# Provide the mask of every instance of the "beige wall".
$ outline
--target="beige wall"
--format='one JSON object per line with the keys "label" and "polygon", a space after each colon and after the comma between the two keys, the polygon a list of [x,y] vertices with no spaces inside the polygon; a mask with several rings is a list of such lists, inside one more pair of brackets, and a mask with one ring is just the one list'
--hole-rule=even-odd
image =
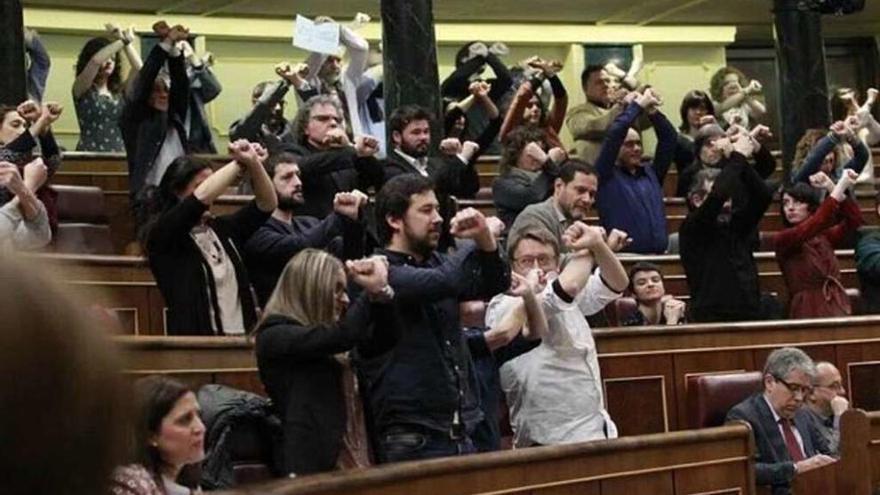
{"label": "beige wall", "polygon": [[[654,85],[662,92],[666,102],[664,109],[677,126],[678,104],[686,90],[707,86],[712,71],[724,63],[724,46],[734,40],[735,29],[731,27],[665,27],[489,24],[483,25],[441,24],[436,27],[439,73],[441,81],[454,69],[454,54],[464,41],[476,38],[509,42],[511,54],[504,60],[509,64],[534,54],[547,58],[562,60],[566,64],[561,77],[569,92],[569,107],[584,102],[579,80],[584,58],[583,42],[638,43],[643,44],[646,63],[642,76],[643,81]],[[254,83],[274,77],[273,65],[282,60],[301,61],[307,54],[292,46],[289,39],[292,23],[288,21],[250,19],[236,23],[229,20],[194,17],[169,19],[169,21],[188,23],[202,38],[201,47],[214,53],[217,61],[215,71],[225,90],[207,109],[218,147],[225,146],[229,124],[246,112],[250,104],[250,93]],[[101,33],[85,30],[113,19],[123,25],[135,25],[138,30],[147,30],[154,17],[108,13],[88,13],[35,9],[25,9],[25,23],[39,30],[53,60],[46,99],[60,101],[67,108],[56,129],[60,142],[69,149],[75,148],[78,132],[70,89],[73,81],[75,60],[82,45],[92,36]],[[380,25],[373,23],[363,29],[363,35],[373,42],[380,36]],[[292,116],[296,108],[293,96],[289,94],[287,115]],[[565,130],[561,136],[568,145],[572,144]]]}

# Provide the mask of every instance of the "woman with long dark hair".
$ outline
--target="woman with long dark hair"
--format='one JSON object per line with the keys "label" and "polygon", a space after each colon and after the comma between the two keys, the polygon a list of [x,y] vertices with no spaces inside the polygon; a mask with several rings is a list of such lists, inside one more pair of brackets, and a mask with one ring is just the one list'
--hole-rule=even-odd
{"label": "woman with long dark hair", "polygon": [[[257,322],[256,304],[241,254],[241,249],[253,233],[266,221],[277,206],[277,198],[273,185],[262,164],[266,150],[243,139],[229,145],[233,161],[213,173],[210,162],[190,156],[179,157],[172,162],[158,186],[146,190],[145,222],[139,236],[151,268],[168,308],[166,330],[169,335],[209,335],[242,334]],[[255,200],[232,214],[214,218],[209,212],[211,204],[245,173],[249,175],[255,191]]]}
{"label": "woman with long dark hair", "polygon": [[[548,148],[558,147],[564,148],[558,135],[565,120],[568,99],[567,93],[557,74],[562,68],[562,64],[556,61],[544,61],[534,56],[529,65],[537,70],[532,78],[521,83],[505,116],[499,134],[499,139],[503,142],[507,135],[514,129],[522,125],[529,125],[538,127],[546,131],[546,143]],[[543,80],[548,81],[552,90],[553,100],[550,108],[546,108],[538,93],[543,86]]]}
{"label": "woman with long dark hair", "polygon": [[190,495],[202,493],[198,484],[199,478],[199,464],[205,457],[205,426],[200,417],[200,408],[193,391],[181,382],[165,376],[153,375],[138,380],[134,385],[134,407],[132,420],[130,463],[116,469],[111,481],[110,495]]}
{"label": "woman with long dark hair", "polygon": [[685,197],[690,184],[686,182],[681,174],[695,162],[695,141],[699,134],[700,129],[707,121],[706,117],[714,117],[714,106],[709,94],[699,90],[691,90],[683,97],[680,107],[681,124],[679,128],[679,133],[673,160],[680,175],[676,190],[676,197]]}
{"label": "woman with long dark hair", "polygon": [[820,172],[810,177],[813,186],[827,190],[830,194],[820,203],[816,189],[802,182],[795,183],[784,189],[781,207],[785,229],[775,233],[773,239],[777,261],[783,273],[790,299],[788,315],[792,318],[808,318],[832,316],[845,316],[851,314],[849,299],[841,282],[840,270],[834,249],[841,246],[863,223],[859,206],[847,191],[856,181],[858,174],[852,170],[845,170],[836,185],[826,174]]}
{"label": "woman with long dark hair", "polygon": [[366,460],[351,456],[356,449],[346,449],[345,433],[353,431],[354,426],[348,426],[356,412],[347,410],[346,406],[360,401],[351,383],[347,383],[339,356],[372,338],[371,315],[394,296],[388,282],[387,263],[381,256],[347,262],[350,280],[364,289],[351,305],[346,290],[348,281],[342,262],[326,252],[308,248],[299,253],[287,264],[265,309],[263,318],[255,331],[257,362],[261,379],[283,422],[283,465],[286,472],[300,475],[331,470],[335,468],[363,466]]}
{"label": "woman with long dark hair", "polygon": [[90,39],[83,47],[78,56],[76,67],[76,75],[72,89],[72,93],[80,129],[80,136],[76,149],[80,151],[111,152],[125,152],[119,125],[123,84],[121,73],[119,51],[124,52],[131,68],[131,75],[140,70],[142,63],[138,54],[131,45],[135,38],[133,28],[123,30],[116,26],[108,25],[108,30],[112,39],[100,37]]}

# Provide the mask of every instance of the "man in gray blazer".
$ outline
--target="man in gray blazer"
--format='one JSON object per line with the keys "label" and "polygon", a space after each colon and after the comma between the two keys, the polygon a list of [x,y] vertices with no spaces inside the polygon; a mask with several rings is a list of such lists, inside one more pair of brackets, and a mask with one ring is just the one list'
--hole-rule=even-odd
{"label": "man in gray blazer", "polygon": [[595,170],[590,164],[577,160],[568,160],[560,167],[559,176],[555,179],[553,195],[542,202],[530,205],[523,210],[516,218],[508,233],[509,242],[514,242],[519,233],[528,227],[543,227],[553,234],[561,246],[565,246],[561,240],[562,234],[574,221],[586,221],[594,203],[598,182]]}
{"label": "man in gray blazer", "polygon": [[799,349],[788,347],[775,350],[769,355],[764,368],[764,390],[733,407],[727,415],[727,420],[744,420],[751,425],[758,453],[756,460],[756,485],[771,485],[773,495],[787,495],[791,493],[790,485],[796,475],[834,462],[825,439],[816,429],[803,403],[811,393],[816,375],[816,367],[810,357]]}

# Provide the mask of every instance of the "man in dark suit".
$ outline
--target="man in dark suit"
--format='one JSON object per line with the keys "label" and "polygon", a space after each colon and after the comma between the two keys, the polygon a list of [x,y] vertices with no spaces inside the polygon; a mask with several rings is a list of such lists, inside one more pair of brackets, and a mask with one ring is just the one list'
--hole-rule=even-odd
{"label": "man in dark suit", "polygon": [[733,407],[727,415],[727,420],[744,420],[751,425],[758,453],[756,461],[756,484],[771,486],[773,495],[786,495],[791,493],[790,485],[796,475],[837,461],[828,455],[830,451],[825,439],[815,428],[807,410],[803,407],[806,397],[810,395],[816,375],[816,368],[811,358],[799,349],[788,347],[775,350],[769,355],[764,368],[764,390]]}
{"label": "man in dark suit", "polygon": [[479,189],[479,176],[471,159],[479,148],[478,144],[468,141],[462,144],[458,139],[445,139],[440,143],[441,156],[428,156],[431,140],[430,124],[433,117],[428,111],[415,105],[404,105],[393,111],[389,121],[393,149],[387,155],[384,167],[386,181],[395,176],[407,173],[415,173],[431,179],[440,204],[440,214],[444,220],[439,247],[441,253],[452,245],[453,240],[449,233],[449,221],[455,214],[455,203],[451,198],[473,198]]}

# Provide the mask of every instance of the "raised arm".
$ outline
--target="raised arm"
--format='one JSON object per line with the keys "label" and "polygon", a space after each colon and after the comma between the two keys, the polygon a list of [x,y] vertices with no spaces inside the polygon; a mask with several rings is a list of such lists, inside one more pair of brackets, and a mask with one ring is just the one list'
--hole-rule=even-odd
{"label": "raised arm", "polygon": [[574,267],[569,271],[572,259],[560,275],[558,279],[563,290],[574,298],[586,285],[591,271],[588,265],[593,262],[597,265],[602,275],[602,279],[608,288],[618,293],[622,293],[629,284],[628,276],[624,268],[604,239],[604,230],[598,227],[591,227],[581,222],[576,222],[563,233],[563,241],[575,255],[578,260]]}
{"label": "raised arm", "polygon": [[123,40],[117,40],[110,43],[95,53],[80,73],[77,74],[73,84],[72,91],[74,100],[80,99],[88,90],[92,85],[99,71],[105,62],[114,56],[123,48],[124,44]]}
{"label": "raised arm", "polygon": [[616,165],[618,155],[629,129],[644,109],[638,102],[634,101],[627,105],[626,110],[616,118],[608,129],[598,157],[595,164],[600,180],[608,180],[611,176]]}
{"label": "raised arm", "polygon": [[661,186],[668,171],[675,155],[678,137],[677,131],[662,112],[657,110],[647,113],[657,136],[658,140],[655,150],[653,164],[655,172]]}
{"label": "raised arm", "polygon": [[552,108],[549,115],[548,124],[556,133],[559,133],[564,123],[568,104],[568,97],[566,89],[556,74],[552,74],[547,79],[551,86],[553,95],[553,99]]}
{"label": "raised arm", "polygon": [[30,60],[30,66],[27,73],[28,83],[33,98],[38,102],[42,101],[51,65],[51,59],[40,38],[36,31],[31,29],[25,29],[25,48]]}
{"label": "raised arm", "polygon": [[[243,119],[230,128],[230,139],[247,139],[253,141],[257,141],[261,139],[262,135],[262,127],[269,119],[274,108],[282,101],[289,90],[291,84],[288,79],[283,78],[273,84],[266,85],[265,90],[251,110],[247,113]],[[283,71],[283,68],[276,68],[276,72]]]}
{"label": "raised arm", "polygon": [[504,140],[507,134],[522,123],[523,113],[534,93],[531,81],[523,81],[520,86],[511,103],[505,116],[498,135],[499,140]]}
{"label": "raised arm", "polygon": [[545,200],[552,190],[552,185],[558,173],[557,167],[548,158],[540,174],[528,185],[511,180],[503,179],[496,179],[492,186],[494,204],[498,207],[519,211],[532,204]]}

